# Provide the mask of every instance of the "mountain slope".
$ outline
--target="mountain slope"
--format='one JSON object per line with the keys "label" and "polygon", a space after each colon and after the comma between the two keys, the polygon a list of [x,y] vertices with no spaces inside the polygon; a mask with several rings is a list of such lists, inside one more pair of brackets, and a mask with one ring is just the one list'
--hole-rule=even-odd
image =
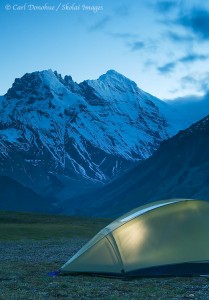
{"label": "mountain slope", "polygon": [[[159,148],[151,157],[129,172],[115,181],[105,187],[85,196],[87,203],[86,207],[83,211],[78,207],[77,213],[90,214],[102,216],[117,216],[142,204],[157,200],[177,197],[182,198],[192,198],[209,200],[209,161],[208,157],[209,149],[209,115],[207,117],[191,126],[190,128],[180,132],[172,138],[163,142]],[[77,203],[82,203],[83,199],[78,197],[76,200]],[[65,211],[69,210],[68,204],[66,203]]]}
{"label": "mountain slope", "polygon": [[0,176],[0,196],[1,194],[0,203],[0,210],[9,211],[24,211],[31,212],[29,211],[44,212],[51,212],[55,211],[54,207],[45,199],[44,199],[39,195],[35,193],[30,189],[26,187],[25,187],[18,182],[8,177],[4,176]]}
{"label": "mountain slope", "polygon": [[179,118],[177,113],[167,104],[139,89],[135,83],[122,75],[112,70],[103,75],[97,80],[88,80],[78,84],[73,81],[71,76],[62,76],[49,70],[25,74],[21,79],[16,79],[12,87],[0,101],[0,174],[14,178],[45,196],[55,197],[62,200],[84,192],[96,186],[109,182],[141,161],[148,158],[159,146],[162,141],[174,135],[179,130],[188,126],[188,122]]}

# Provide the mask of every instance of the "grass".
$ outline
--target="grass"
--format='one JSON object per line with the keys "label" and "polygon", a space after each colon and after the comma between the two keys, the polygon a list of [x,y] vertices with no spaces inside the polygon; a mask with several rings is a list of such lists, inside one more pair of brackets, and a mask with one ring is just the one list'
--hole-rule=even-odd
{"label": "grass", "polygon": [[106,219],[95,219],[33,214],[0,212],[0,300],[33,300],[78,299],[131,300],[139,299],[143,300],[150,299],[166,299],[170,300],[191,299],[196,299],[205,300],[209,299],[209,279],[204,277],[172,277],[140,278],[129,281],[124,281],[119,279],[107,278],[92,276],[65,276],[51,277],[47,276],[48,272],[58,269],[64,263],[91,237],[99,230],[111,221]]}
{"label": "grass", "polygon": [[4,212],[0,212],[0,240],[16,240],[25,238],[26,239],[45,239],[52,238],[57,239],[79,237],[85,238],[89,238],[96,234],[102,228],[112,221],[111,219],[99,219],[75,217],[62,216],[52,215],[47,215],[28,213]]}

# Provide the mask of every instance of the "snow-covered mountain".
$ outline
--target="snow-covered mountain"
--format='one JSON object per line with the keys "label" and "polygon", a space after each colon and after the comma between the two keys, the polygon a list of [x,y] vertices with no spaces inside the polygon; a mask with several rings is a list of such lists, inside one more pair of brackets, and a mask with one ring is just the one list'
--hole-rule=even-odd
{"label": "snow-covered mountain", "polygon": [[84,202],[82,196],[70,200],[75,204],[72,212],[72,206],[67,200],[63,205],[63,211],[66,213],[75,213],[79,214],[103,217],[116,217],[136,207],[147,203],[164,199],[176,198],[197,199],[202,199],[209,200],[209,161],[208,157],[209,149],[209,116],[208,116],[189,127],[168,140],[162,142],[158,150],[148,159],[144,161],[139,165],[109,184],[85,195],[85,205],[80,205]]}
{"label": "snow-covered mountain", "polygon": [[115,177],[151,155],[159,146],[162,141],[174,135],[181,129],[187,128],[191,124],[179,117],[175,110],[166,103],[152,96],[138,88],[135,82],[112,70],[101,76],[96,80],[88,80],[78,84],[72,80],[71,76],[62,77],[56,72],[48,70],[24,75],[21,79],[16,79],[6,95],[0,98],[0,174],[9,176],[45,195],[61,199],[79,193],[97,184],[110,182]]}

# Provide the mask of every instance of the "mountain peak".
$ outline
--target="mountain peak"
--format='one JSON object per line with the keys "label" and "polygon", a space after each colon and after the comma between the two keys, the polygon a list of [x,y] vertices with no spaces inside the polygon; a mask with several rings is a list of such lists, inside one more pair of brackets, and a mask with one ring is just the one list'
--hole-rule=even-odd
{"label": "mountain peak", "polygon": [[104,74],[99,77],[99,80],[105,81],[105,80],[109,79],[121,81],[124,80],[122,81],[126,80],[124,81],[129,81],[134,82],[132,81],[120,73],[119,73],[116,71],[112,69],[111,69],[109,70]]}
{"label": "mountain peak", "polygon": [[26,99],[31,96],[38,97],[41,99],[39,95],[44,94],[44,98],[48,97],[47,96],[51,97],[52,95],[51,91],[49,90],[56,92],[60,90],[63,86],[61,83],[61,77],[55,72],[53,72],[50,68],[49,70],[37,71],[30,73],[26,73],[25,75],[20,78],[16,78],[12,86],[8,91],[6,95],[7,100],[8,99]]}
{"label": "mountain peak", "polygon": [[137,88],[137,84],[133,81],[121,74],[116,71],[111,69],[104,74],[99,77],[98,82],[102,83],[108,86],[113,88],[117,88],[121,90],[127,90],[127,88],[131,88],[129,89],[134,90]]}
{"label": "mountain peak", "polygon": [[120,76],[124,77],[125,77],[125,76],[113,69],[111,69],[107,71],[105,75],[109,76],[113,76],[122,77]]}

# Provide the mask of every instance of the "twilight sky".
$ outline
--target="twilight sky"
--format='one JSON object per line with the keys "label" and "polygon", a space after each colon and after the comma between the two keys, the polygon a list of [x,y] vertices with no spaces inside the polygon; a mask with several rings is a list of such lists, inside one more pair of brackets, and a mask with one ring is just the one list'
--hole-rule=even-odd
{"label": "twilight sky", "polygon": [[[110,69],[114,69],[136,82],[140,88],[162,99],[170,99],[192,95],[205,95],[209,89],[209,0],[108,0],[77,0],[73,1],[57,0],[2,0],[0,5],[1,39],[1,51],[0,62],[1,66],[0,77],[0,95],[4,95],[15,79],[22,76],[28,72],[47,69],[56,70],[63,75],[71,75],[75,81],[79,82],[88,79],[95,79]],[[100,6],[100,10],[96,12],[86,10],[88,6]],[[34,6],[49,6],[55,8],[52,10],[41,10]]]}

